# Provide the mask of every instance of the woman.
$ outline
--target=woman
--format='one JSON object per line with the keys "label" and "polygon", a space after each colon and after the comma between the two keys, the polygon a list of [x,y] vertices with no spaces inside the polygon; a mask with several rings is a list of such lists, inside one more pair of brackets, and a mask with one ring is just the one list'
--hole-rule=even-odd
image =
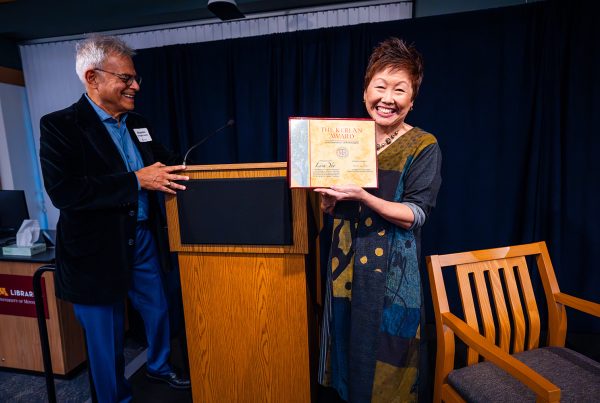
{"label": "woman", "polygon": [[423,65],[421,57],[414,47],[397,38],[389,38],[374,49],[369,61],[364,82],[364,102],[368,113],[375,122],[379,173],[379,190],[368,191],[355,185],[348,185],[314,189],[322,196],[321,207],[324,212],[334,215],[333,232],[328,271],[324,319],[323,323],[319,380],[322,384],[334,387],[343,399],[352,402],[417,401],[420,354],[420,325],[422,321],[422,295],[419,269],[420,229],[435,203],[440,184],[441,152],[434,136],[405,122],[406,115],[411,111],[423,77]]}

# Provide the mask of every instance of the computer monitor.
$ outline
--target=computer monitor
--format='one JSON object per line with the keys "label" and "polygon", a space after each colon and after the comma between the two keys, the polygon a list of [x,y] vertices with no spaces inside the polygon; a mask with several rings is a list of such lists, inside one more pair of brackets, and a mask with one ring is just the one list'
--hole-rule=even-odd
{"label": "computer monitor", "polygon": [[0,190],[0,237],[15,236],[24,220],[29,219],[29,215],[24,191],[20,190]]}

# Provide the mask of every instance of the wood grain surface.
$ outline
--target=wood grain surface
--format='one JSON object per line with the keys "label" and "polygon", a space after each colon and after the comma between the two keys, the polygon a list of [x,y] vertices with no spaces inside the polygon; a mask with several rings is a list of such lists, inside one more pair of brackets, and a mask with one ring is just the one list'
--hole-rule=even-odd
{"label": "wood grain surface", "polygon": [[[53,372],[62,375],[66,374],[80,364],[85,361],[85,349],[82,329],[75,318],[72,305],[55,298],[54,279],[53,273],[44,274],[49,317],[46,321],[50,346]],[[37,318],[8,315],[0,315],[0,367],[5,367],[44,372]],[[41,263],[31,263],[0,261],[0,274],[6,274],[24,276],[32,276]]]}
{"label": "wood grain surface", "polygon": [[251,254],[206,254],[180,253],[179,257],[193,396],[194,402],[310,402],[306,281],[303,255]]}

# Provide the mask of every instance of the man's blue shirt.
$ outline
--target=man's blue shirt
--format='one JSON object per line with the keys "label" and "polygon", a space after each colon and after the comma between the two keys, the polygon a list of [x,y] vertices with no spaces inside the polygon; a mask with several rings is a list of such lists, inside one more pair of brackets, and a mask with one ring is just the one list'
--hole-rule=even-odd
{"label": "man's blue shirt", "polygon": [[[119,122],[103,110],[91,100],[87,94],[84,94],[108,131],[122,158],[129,172],[137,171],[145,166],[138,149],[133,142],[126,125],[127,113],[122,114]],[[138,221],[148,220],[148,196],[146,190],[140,188],[138,181],[138,213],[137,217]]]}

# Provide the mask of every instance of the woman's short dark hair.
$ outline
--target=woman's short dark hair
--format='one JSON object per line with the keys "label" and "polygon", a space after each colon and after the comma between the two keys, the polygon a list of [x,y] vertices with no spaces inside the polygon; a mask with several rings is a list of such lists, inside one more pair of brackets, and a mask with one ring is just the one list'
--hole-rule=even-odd
{"label": "woman's short dark hair", "polygon": [[390,37],[382,42],[372,51],[366,71],[364,82],[364,89],[365,91],[374,75],[388,68],[406,71],[411,80],[413,92],[412,99],[416,99],[423,77],[423,61],[421,55],[412,44],[408,45],[404,40],[394,37]]}

